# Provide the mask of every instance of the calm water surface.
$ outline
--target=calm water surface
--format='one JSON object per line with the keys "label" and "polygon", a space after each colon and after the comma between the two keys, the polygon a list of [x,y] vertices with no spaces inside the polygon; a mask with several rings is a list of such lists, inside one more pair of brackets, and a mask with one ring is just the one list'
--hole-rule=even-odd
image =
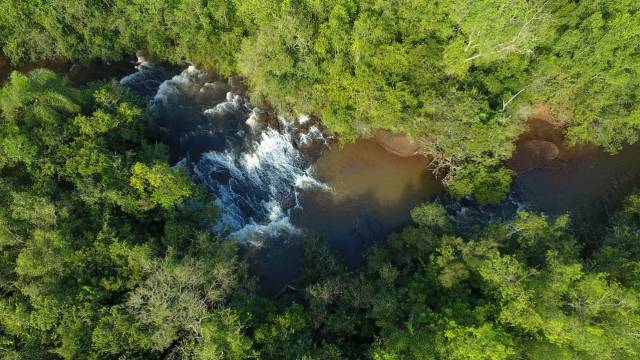
{"label": "calm water surface", "polygon": [[294,223],[325,239],[354,266],[362,260],[363,255],[375,241],[382,240],[391,232],[409,224],[409,211],[417,205],[435,197],[442,189],[441,185],[430,172],[426,171],[427,159],[421,156],[407,157],[400,157],[385,151],[375,140],[361,139],[354,143],[338,146],[324,155],[313,167],[313,171],[316,176],[331,187],[333,191],[313,191],[303,194],[304,210],[294,216]]}

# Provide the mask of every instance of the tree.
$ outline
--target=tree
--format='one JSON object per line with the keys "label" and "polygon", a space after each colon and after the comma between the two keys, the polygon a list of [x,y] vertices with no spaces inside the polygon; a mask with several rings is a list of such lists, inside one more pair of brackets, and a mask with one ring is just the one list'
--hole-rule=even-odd
{"label": "tree", "polygon": [[637,139],[637,130],[640,126],[636,101],[638,94],[638,76],[636,44],[637,40],[637,29],[640,24],[640,7],[635,1],[589,1],[591,2],[570,3],[559,9],[556,38],[549,53],[541,58],[534,76],[530,97],[535,101],[543,101],[551,107],[553,116],[568,128],[567,134],[570,144],[583,143],[594,143],[615,154],[626,143],[635,143]]}
{"label": "tree", "polygon": [[[148,119],[140,108],[140,101],[115,83],[90,84],[80,89],[72,87],[64,78],[47,70],[36,70],[26,75],[15,73],[1,90],[0,109],[3,160],[0,164],[0,247],[2,251],[0,270],[0,290],[4,294],[0,306],[0,351],[4,357],[27,358],[53,358],[118,357],[156,357],[163,351],[179,354],[232,354],[239,359],[250,352],[251,342],[233,337],[244,328],[233,310],[226,308],[227,302],[241,280],[243,271],[236,261],[236,248],[230,243],[224,244],[207,231],[215,212],[182,171],[171,169],[166,162],[166,150],[147,137]],[[173,247],[181,251],[178,256],[172,251]]]}
{"label": "tree", "polygon": [[526,56],[532,56],[538,46],[547,42],[553,29],[554,11],[561,1],[547,0],[503,2],[492,0],[475,1],[461,0],[446,3],[448,12],[459,28],[460,34],[446,47],[444,56],[448,71],[459,76],[464,76],[470,67],[475,63],[487,63],[503,60],[513,53],[520,54]]}
{"label": "tree", "polygon": [[610,274],[612,278],[631,288],[640,291],[640,249],[639,245],[640,233],[640,195],[636,194],[632,194],[626,199],[624,208],[613,216],[610,221],[610,226],[608,232],[601,245],[594,257],[598,270]]}

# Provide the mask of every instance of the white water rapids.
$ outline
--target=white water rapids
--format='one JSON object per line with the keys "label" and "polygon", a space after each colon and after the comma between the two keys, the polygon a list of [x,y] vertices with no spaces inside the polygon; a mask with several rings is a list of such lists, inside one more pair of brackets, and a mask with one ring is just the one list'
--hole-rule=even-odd
{"label": "white water rapids", "polygon": [[167,73],[159,66],[141,59],[137,67],[138,71],[122,79],[121,83],[146,96],[156,89],[148,107],[157,115],[164,135],[178,152],[177,156],[185,158],[179,164],[187,167],[214,196],[221,211],[220,221],[213,227],[215,231],[241,241],[258,245],[266,239],[302,234],[302,230],[293,225],[290,220],[290,214],[293,209],[302,208],[299,195],[301,190],[310,189],[331,190],[328,186],[314,178],[309,163],[299,148],[310,146],[328,146],[328,142],[319,126],[306,116],[295,119],[274,115],[270,124],[265,123],[262,109],[252,107],[247,98],[237,93],[230,84],[213,78],[207,73],[192,66],[169,79]]}

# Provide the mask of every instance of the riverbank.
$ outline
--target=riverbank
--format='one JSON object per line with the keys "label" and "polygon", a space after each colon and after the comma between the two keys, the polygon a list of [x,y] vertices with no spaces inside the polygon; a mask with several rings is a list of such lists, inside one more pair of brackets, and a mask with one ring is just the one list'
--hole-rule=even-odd
{"label": "riverbank", "polygon": [[[148,95],[156,99],[172,95],[173,103],[159,114],[161,132],[171,147],[176,162],[186,155],[195,162],[201,155],[215,150],[222,157],[228,149],[237,148],[239,161],[245,157],[273,164],[273,169],[282,169],[291,165],[292,154],[309,145],[301,145],[308,141],[315,149],[300,153],[307,163],[300,163],[298,176],[311,176],[331,190],[321,188],[282,190],[289,194],[281,216],[289,216],[292,226],[305,230],[286,241],[270,241],[274,248],[259,250],[254,270],[259,275],[270,278],[274,288],[292,277],[299,265],[290,256],[300,251],[293,243],[300,234],[322,237],[353,266],[359,265],[375,242],[384,240],[389,234],[411,223],[408,212],[416,205],[443,195],[443,187],[427,168],[427,157],[417,155],[420,149],[405,136],[377,129],[373,137],[342,145],[323,138],[323,125],[315,118],[297,120],[297,126],[287,130],[287,122],[282,123],[275,109],[264,108],[256,112],[244,97],[247,90],[242,81],[235,77],[228,81],[212,75],[206,76],[194,68],[193,74],[178,75],[171,86],[166,81],[176,69],[134,81],[149,81]],[[640,155],[640,145],[628,146],[618,155],[611,156],[592,146],[566,147],[562,131],[542,113],[531,117],[528,130],[517,139],[514,157],[506,164],[517,172],[508,201],[518,201],[524,208],[546,213],[553,216],[569,212],[581,223],[602,224],[609,213],[619,207],[623,196],[640,183],[640,169],[635,165]],[[66,64],[61,68],[77,81],[114,78],[119,79],[135,71],[133,62],[127,61],[120,64],[99,64],[88,66]],[[249,191],[239,208],[250,208],[264,199],[252,197],[260,188]],[[211,187],[228,178],[232,169],[211,177]],[[228,186],[237,194],[237,179]],[[270,128],[277,130],[264,138],[264,131]],[[236,134],[243,131],[252,134],[245,138]],[[465,199],[465,207],[478,205]],[[157,93],[162,85],[164,90],[173,89],[163,94]],[[273,151],[285,151],[281,157]],[[252,120],[258,125],[247,127]],[[270,177],[274,170],[265,170]]]}

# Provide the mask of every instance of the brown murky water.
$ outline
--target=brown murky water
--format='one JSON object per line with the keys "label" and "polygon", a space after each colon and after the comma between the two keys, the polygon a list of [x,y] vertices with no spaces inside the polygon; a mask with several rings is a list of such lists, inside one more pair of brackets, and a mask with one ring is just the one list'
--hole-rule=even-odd
{"label": "brown murky water", "polygon": [[589,241],[597,240],[597,235],[589,234],[593,231],[603,232],[609,215],[619,209],[627,194],[640,186],[640,143],[626,147],[616,155],[611,155],[601,151],[586,152],[578,156],[568,156],[557,159],[545,167],[524,173],[516,177],[512,186],[532,210],[543,212],[552,216],[567,213],[572,216],[574,228]]}
{"label": "brown murky water", "polygon": [[625,146],[618,154],[611,155],[592,145],[583,145],[568,147],[564,142],[564,133],[544,120],[534,119],[530,122],[530,130],[520,137],[519,145],[535,139],[554,143],[559,151],[556,159],[540,167],[519,173],[513,182],[512,189],[529,209],[554,216],[566,213],[570,214],[574,229],[587,249],[593,248],[606,230],[606,226],[609,216],[620,208],[623,200],[629,193],[640,186],[640,143]]}
{"label": "brown murky water", "polygon": [[427,159],[420,156],[402,157],[389,153],[376,142],[368,139],[363,139],[337,147],[325,154],[313,167],[313,171],[316,176],[331,187],[333,191],[311,191],[301,195],[305,210],[293,216],[293,222],[311,233],[323,237],[352,265],[358,264],[374,242],[382,240],[391,232],[410,223],[409,211],[418,204],[433,198],[442,191],[442,186],[432,174],[425,170]]}
{"label": "brown murky water", "polygon": [[[294,224],[303,229],[307,235],[320,236],[351,266],[360,265],[375,242],[382,241],[392,232],[398,230],[411,222],[409,212],[416,205],[432,199],[442,192],[442,186],[430,172],[425,170],[427,159],[421,156],[401,157],[388,152],[374,140],[363,139],[341,146],[336,145],[314,164],[313,171],[316,177],[331,187],[332,191],[311,190],[300,194],[304,209],[295,210],[291,217]],[[296,279],[299,273],[302,259],[302,239],[292,239],[270,246],[265,246],[247,254],[251,264],[252,272],[261,278],[261,288],[268,294],[277,294],[288,283]]]}

